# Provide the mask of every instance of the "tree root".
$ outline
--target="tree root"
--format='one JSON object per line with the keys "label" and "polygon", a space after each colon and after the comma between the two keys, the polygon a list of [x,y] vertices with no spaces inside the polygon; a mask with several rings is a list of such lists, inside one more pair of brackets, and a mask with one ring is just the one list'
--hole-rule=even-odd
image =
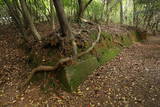
{"label": "tree root", "polygon": [[69,57],[62,59],[59,61],[58,62],[55,66],[38,66],[38,67],[33,69],[28,77],[28,78],[22,85],[21,84],[19,88],[18,86],[18,89],[22,89],[23,88],[27,85],[28,85],[30,81],[34,75],[35,73],[43,71],[45,72],[49,72],[59,70],[57,69],[62,68],[68,65],[71,65],[73,61],[88,53],[94,49],[94,48],[99,41],[100,39],[101,33],[101,29],[99,25],[98,28],[98,34],[97,38],[92,44],[92,46],[85,51],[80,53],[73,57]]}
{"label": "tree root", "polygon": [[94,25],[95,23],[89,20],[82,18],[80,18],[80,20],[91,25]]}

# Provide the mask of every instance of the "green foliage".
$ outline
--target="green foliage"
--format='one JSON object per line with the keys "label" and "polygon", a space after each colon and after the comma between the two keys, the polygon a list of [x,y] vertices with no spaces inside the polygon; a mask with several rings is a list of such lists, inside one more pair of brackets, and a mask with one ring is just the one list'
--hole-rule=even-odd
{"label": "green foliage", "polygon": [[102,12],[103,10],[102,3],[98,1],[94,0],[96,1],[93,1],[91,5],[87,8],[86,17],[89,17],[95,19],[93,20],[97,20],[101,19]]}
{"label": "green foliage", "polygon": [[[123,9],[123,16],[124,24],[128,24],[129,25],[133,24],[141,26],[145,26],[147,28],[153,29],[157,29],[157,31],[160,27],[159,26],[160,13],[159,15],[160,7],[160,0],[122,0]],[[120,2],[121,0],[93,0],[86,10],[84,16],[84,18],[96,21],[96,22],[103,21],[118,23],[120,23]],[[42,21],[49,21],[50,19],[51,13],[50,0],[26,0],[28,8],[35,22],[38,23]],[[78,4],[78,0],[62,0],[63,4],[63,6],[67,15],[70,20],[71,21],[75,20],[76,15],[77,17],[78,8],[79,8]],[[5,16],[9,17],[8,12],[9,12],[7,7],[3,0],[0,0],[0,17],[4,17]],[[14,5],[12,4],[17,0],[8,0],[6,1],[10,3],[10,5]],[[83,2],[84,4],[88,2],[88,0],[83,0]],[[136,18],[136,23],[135,21]]]}
{"label": "green foliage", "polygon": [[98,60],[100,64],[103,64],[107,62],[108,61],[109,61],[119,54],[120,50],[120,48],[115,48],[117,47],[109,49],[105,48],[100,48],[98,51],[99,55]]}
{"label": "green foliage", "polygon": [[[65,68],[65,72],[64,70],[65,73],[64,73],[67,80],[68,86],[68,91],[72,91],[76,89],[80,84],[81,83],[85,80],[87,76],[93,72],[99,65],[99,64],[96,58],[94,57],[90,57],[92,58],[88,58],[88,59],[83,61],[71,66]],[[62,81],[65,83],[63,84],[67,86],[66,82]]]}

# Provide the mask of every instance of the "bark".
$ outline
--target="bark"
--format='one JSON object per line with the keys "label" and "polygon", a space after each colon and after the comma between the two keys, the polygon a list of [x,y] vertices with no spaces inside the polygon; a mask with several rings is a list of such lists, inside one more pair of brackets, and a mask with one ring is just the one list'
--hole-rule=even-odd
{"label": "bark", "polygon": [[74,57],[77,53],[77,47],[74,36],[72,35],[71,28],[69,25],[67,18],[65,14],[63,6],[61,2],[61,0],[53,0],[53,1],[56,11],[60,26],[61,27],[62,35],[68,39],[66,40],[71,40],[73,48],[74,53]]}
{"label": "bark", "polygon": [[136,4],[136,0],[133,0],[133,26],[134,24],[137,28],[138,24],[138,15],[136,15],[137,9]]}
{"label": "bark", "polygon": [[30,31],[31,29],[33,36],[34,34],[35,39],[38,39],[36,40],[41,41],[41,39],[42,39],[35,26],[32,19],[30,14],[27,8],[27,6],[25,0],[20,0],[20,3],[22,8],[22,12],[23,12],[25,18],[26,18],[28,25],[29,23]]}
{"label": "bark", "polygon": [[12,17],[15,24],[19,31],[22,35],[22,39],[23,38],[25,42],[28,42],[26,35],[26,34],[23,24],[23,20],[21,16],[21,12],[19,6],[18,8],[17,0],[14,1],[13,4],[7,0],[4,0],[4,2],[8,8],[8,12],[11,16]]}
{"label": "bark", "polygon": [[83,1],[84,0],[78,0],[79,10],[78,11],[78,16],[77,14],[78,18],[79,21],[81,17],[82,18],[84,13],[87,8],[91,3],[93,0],[89,0],[85,5]]}
{"label": "bark", "polygon": [[123,5],[122,0],[120,2],[120,24],[123,24]]}
{"label": "bark", "polygon": [[17,25],[19,25],[19,20],[18,22],[19,18],[16,16],[18,16],[15,11],[15,7],[14,9],[13,4],[12,6],[8,0],[4,0],[5,3],[8,8],[9,12],[9,14],[13,17],[14,21],[16,24]]}
{"label": "bark", "polygon": [[109,23],[109,16],[110,18],[109,9],[109,1],[105,1],[107,2],[106,5],[106,13],[107,17],[106,15],[106,21],[108,25]]}
{"label": "bark", "polygon": [[51,21],[51,26],[53,31],[55,29],[54,16],[54,9],[53,5],[54,7],[53,0],[50,0],[50,15],[51,19],[50,17]]}
{"label": "bark", "polygon": [[67,36],[71,35],[71,30],[66,16],[64,10],[63,6],[61,2],[61,0],[53,0],[53,1],[56,11],[59,22],[61,28],[62,34],[64,37],[69,37]]}
{"label": "bark", "polygon": [[136,23],[136,14],[135,16],[136,11],[136,7],[135,0],[133,0],[133,25],[137,24]]}

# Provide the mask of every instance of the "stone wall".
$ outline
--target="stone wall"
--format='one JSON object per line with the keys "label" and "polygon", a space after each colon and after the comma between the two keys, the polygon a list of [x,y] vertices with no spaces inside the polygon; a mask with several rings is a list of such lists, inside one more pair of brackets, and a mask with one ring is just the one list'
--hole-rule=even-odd
{"label": "stone wall", "polygon": [[[57,79],[59,79],[64,86],[64,89],[68,91],[72,91],[76,90],[79,85],[85,80],[87,79],[88,75],[89,75],[93,72],[100,66],[108,61],[109,61],[119,54],[124,47],[128,47],[129,46],[135,42],[142,40],[141,34],[138,32],[133,32],[125,34],[118,35],[114,35],[104,32],[103,31],[101,38],[101,42],[96,46],[95,50],[88,55],[84,56],[86,58],[83,58],[76,63],[76,64],[66,67],[64,70],[57,72]],[[94,34],[93,35],[94,37]]]}

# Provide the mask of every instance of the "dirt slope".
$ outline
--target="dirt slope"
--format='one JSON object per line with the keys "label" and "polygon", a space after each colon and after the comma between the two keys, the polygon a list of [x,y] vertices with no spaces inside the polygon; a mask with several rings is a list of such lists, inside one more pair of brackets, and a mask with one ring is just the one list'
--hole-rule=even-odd
{"label": "dirt slope", "polygon": [[123,50],[118,57],[114,59],[98,69],[94,74],[90,75],[88,79],[79,87],[78,91],[71,94],[63,91],[59,91],[59,97],[51,91],[46,93],[39,89],[39,85],[32,84],[27,88],[25,92],[19,92],[16,88],[21,79],[20,75],[31,70],[29,68],[26,64],[25,59],[26,56],[17,48],[15,43],[11,40],[14,40],[13,37],[5,36],[0,36],[0,106],[11,107],[30,107],[34,106],[45,107],[59,107],[63,106],[74,107],[107,107],[116,107],[120,106],[125,107],[123,106],[130,107],[160,107],[160,36],[153,37],[149,37],[148,41],[141,43],[136,43],[132,46]]}

